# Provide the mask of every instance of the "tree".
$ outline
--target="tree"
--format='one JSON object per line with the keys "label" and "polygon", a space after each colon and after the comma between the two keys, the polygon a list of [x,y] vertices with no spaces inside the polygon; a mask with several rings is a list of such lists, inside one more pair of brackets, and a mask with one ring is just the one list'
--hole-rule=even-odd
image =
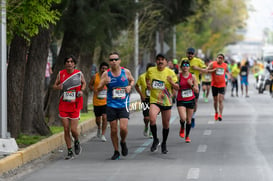
{"label": "tree", "polygon": [[[38,34],[40,29],[49,27],[49,24],[56,22],[58,16],[58,12],[51,9],[51,5],[54,3],[58,3],[61,0],[47,0],[43,1],[27,0],[9,0],[7,3],[7,27],[8,43],[10,43],[10,48],[8,62],[7,78],[8,100],[8,131],[10,131],[12,136],[16,138],[21,131],[21,123],[32,122],[36,119],[44,119],[41,115],[37,115],[40,117],[35,117],[31,120],[22,120],[24,102],[23,104],[23,95],[27,92],[24,92],[24,83],[28,81],[25,77],[26,66],[30,42],[30,38]],[[38,130],[36,128],[35,132],[39,132],[39,134],[48,134],[48,127],[46,126],[42,127],[43,123]],[[32,99],[38,102],[32,102],[32,104],[42,104],[42,100],[39,100],[39,98]],[[36,91],[32,92],[31,89],[27,93],[39,97]],[[33,58],[33,59],[29,61],[39,61],[41,60]],[[26,71],[32,71],[35,69],[31,67]],[[43,49],[44,50],[36,50],[40,53],[43,51],[48,51]],[[39,63],[38,65],[45,66]],[[34,47],[30,50],[33,51]],[[42,44],[45,42],[39,42]],[[38,109],[41,107],[35,107]],[[32,125],[31,123],[27,125]],[[34,110],[38,112],[38,110]]]}

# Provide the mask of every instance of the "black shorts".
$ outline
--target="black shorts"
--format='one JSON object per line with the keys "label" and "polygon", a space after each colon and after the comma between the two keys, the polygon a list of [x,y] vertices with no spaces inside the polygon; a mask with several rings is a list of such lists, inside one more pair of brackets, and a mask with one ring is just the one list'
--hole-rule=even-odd
{"label": "black shorts", "polygon": [[164,106],[154,103],[153,104],[160,108],[161,113],[163,111],[169,110],[173,107],[171,106]]}
{"label": "black shorts", "polygon": [[177,101],[177,107],[185,107],[190,109],[194,109],[195,105],[195,99],[193,99],[189,101]]}
{"label": "black shorts", "polygon": [[128,110],[125,108],[117,108],[107,107],[107,121],[112,122],[110,121],[121,119],[121,118],[125,118],[129,119],[129,110]]}
{"label": "black shorts", "polygon": [[104,105],[102,106],[93,106],[94,108],[94,112],[96,117],[102,116],[102,114],[106,114],[106,107],[108,106]]}
{"label": "black shorts", "polygon": [[149,100],[146,100],[142,102],[142,108],[143,116],[145,117],[149,117],[149,113],[150,105]]}
{"label": "black shorts", "polygon": [[220,88],[212,86],[212,93],[213,97],[217,96],[219,94],[223,94],[224,96],[225,92],[225,87],[220,87]]}
{"label": "black shorts", "polygon": [[202,86],[210,86],[211,84],[211,82],[202,82]]}

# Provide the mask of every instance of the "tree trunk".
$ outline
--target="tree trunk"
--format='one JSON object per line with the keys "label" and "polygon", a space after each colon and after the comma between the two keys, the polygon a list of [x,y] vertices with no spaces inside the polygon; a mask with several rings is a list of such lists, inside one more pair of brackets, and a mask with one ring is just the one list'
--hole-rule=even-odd
{"label": "tree trunk", "polygon": [[90,73],[91,67],[93,63],[93,59],[94,51],[93,52],[83,53],[81,53],[80,57],[79,70],[82,71],[83,74],[85,78],[86,82],[86,88],[84,92],[83,101],[83,108],[81,112],[87,113],[88,111],[88,98],[89,88],[88,86],[91,78],[91,74]]}
{"label": "tree trunk", "polygon": [[50,29],[46,30],[42,29],[38,35],[32,38],[29,53],[26,69],[25,80],[24,92],[23,101],[23,110],[21,127],[21,131],[24,133],[29,134],[50,135],[50,130],[48,126],[45,121],[45,117],[43,107],[43,97],[45,76],[45,72],[47,60],[50,41]]}
{"label": "tree trunk", "polygon": [[79,57],[80,50],[79,46],[78,41],[76,38],[77,36],[72,32],[65,32],[64,35],[60,52],[57,58],[56,64],[53,71],[52,77],[50,83],[50,88],[49,88],[47,97],[48,97],[47,105],[45,107],[45,112],[48,117],[48,121],[49,125],[61,125],[60,120],[58,116],[58,108],[60,93],[60,91],[54,90],[53,91],[52,85],[53,85],[60,70],[64,68],[64,58],[72,54],[77,58]]}
{"label": "tree trunk", "polygon": [[10,47],[9,59],[8,63],[7,76],[7,94],[8,100],[7,104],[8,130],[11,134],[12,137],[17,138],[19,135],[22,116],[23,106],[23,98],[24,80],[27,52],[27,43],[25,39],[21,37],[17,36],[15,36],[12,41]]}

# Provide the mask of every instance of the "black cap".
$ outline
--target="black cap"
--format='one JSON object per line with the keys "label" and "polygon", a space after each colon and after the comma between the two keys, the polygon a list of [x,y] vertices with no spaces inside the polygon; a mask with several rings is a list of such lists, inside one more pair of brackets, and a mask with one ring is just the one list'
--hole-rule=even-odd
{"label": "black cap", "polygon": [[187,49],[187,53],[195,53],[195,49],[191,47]]}
{"label": "black cap", "polygon": [[160,57],[161,57],[167,60],[167,59],[166,55],[165,55],[161,53],[160,53],[156,55],[156,60]]}

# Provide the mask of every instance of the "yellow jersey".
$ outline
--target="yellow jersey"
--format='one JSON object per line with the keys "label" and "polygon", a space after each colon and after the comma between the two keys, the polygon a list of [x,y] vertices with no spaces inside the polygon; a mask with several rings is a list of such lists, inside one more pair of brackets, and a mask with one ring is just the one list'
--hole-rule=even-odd
{"label": "yellow jersey", "polygon": [[[96,106],[103,106],[107,104],[107,98],[106,100],[107,94],[107,87],[105,86],[102,91],[94,93],[93,96],[93,105]],[[97,73],[95,74],[94,85],[94,90],[96,90],[100,82],[100,77],[99,73]]]}
{"label": "yellow jersey", "polygon": [[177,82],[178,81],[177,76],[174,71],[166,67],[161,71],[158,70],[157,67],[150,67],[146,73],[146,79],[148,79],[150,83],[151,88],[150,93],[150,103],[158,104],[164,106],[172,106],[172,96],[173,98],[172,91],[172,87],[168,80],[167,79],[168,76],[172,77],[173,82]]}
{"label": "yellow jersey", "polygon": [[194,57],[192,57],[194,58],[190,60],[187,57],[183,58],[182,58],[180,62],[180,65],[183,60],[188,60],[190,63],[190,67],[189,72],[192,74],[194,74],[197,80],[198,84],[200,84],[200,80],[199,75],[200,75],[200,71],[198,70],[193,69],[193,65],[194,66],[201,68],[206,68],[206,66],[204,62],[200,58]]}
{"label": "yellow jersey", "polygon": [[233,78],[237,78],[240,73],[240,69],[236,66],[234,66],[231,71],[231,75]]}
{"label": "yellow jersey", "polygon": [[136,83],[136,85],[138,85],[140,89],[142,94],[145,95],[145,98],[149,98],[150,96],[150,90],[147,89],[146,80],[146,72],[142,74],[141,74],[138,79]]}

